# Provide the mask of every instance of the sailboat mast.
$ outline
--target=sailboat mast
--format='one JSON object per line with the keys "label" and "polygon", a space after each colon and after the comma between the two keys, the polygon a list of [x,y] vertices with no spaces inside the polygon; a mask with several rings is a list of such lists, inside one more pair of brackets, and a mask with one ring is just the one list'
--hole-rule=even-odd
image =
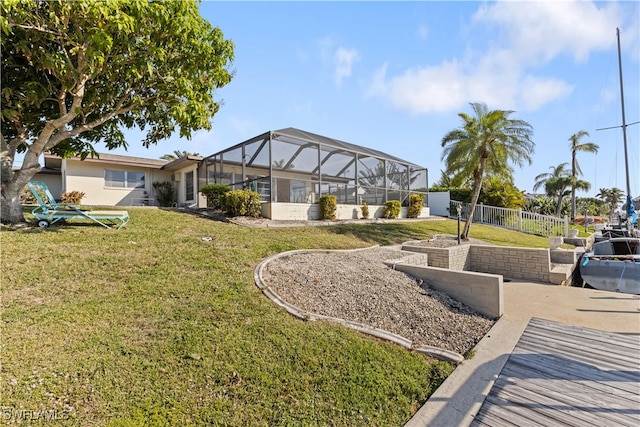
{"label": "sailboat mast", "polygon": [[618,57],[619,69],[619,73],[620,89],[621,99],[622,121],[623,140],[624,146],[625,165],[626,179],[626,185],[627,195],[631,196],[630,180],[629,167],[628,163],[627,140],[626,127],[627,127],[625,115],[624,91],[623,88],[622,64],[621,57],[620,34],[619,28],[616,28],[617,38]]}

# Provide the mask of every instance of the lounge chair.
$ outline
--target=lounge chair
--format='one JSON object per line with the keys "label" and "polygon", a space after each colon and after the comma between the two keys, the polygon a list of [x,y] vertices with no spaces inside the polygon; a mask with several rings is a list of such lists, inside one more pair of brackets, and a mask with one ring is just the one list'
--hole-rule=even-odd
{"label": "lounge chair", "polygon": [[39,206],[35,207],[31,212],[38,221],[38,226],[44,228],[61,221],[73,219],[89,219],[107,228],[115,226],[119,230],[131,220],[127,211],[103,210],[82,210],[78,207],[74,205],[66,203],[57,203],[44,182],[34,182],[27,182],[27,184],[37,201]]}

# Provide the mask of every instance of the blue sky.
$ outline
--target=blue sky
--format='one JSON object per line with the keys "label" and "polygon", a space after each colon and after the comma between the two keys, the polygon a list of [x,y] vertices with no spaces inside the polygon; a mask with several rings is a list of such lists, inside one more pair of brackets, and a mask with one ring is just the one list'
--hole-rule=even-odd
{"label": "blue sky", "polygon": [[[515,167],[515,183],[521,190],[532,191],[535,176],[562,162],[570,162],[569,136],[583,129],[591,134],[583,140],[599,144],[599,154],[580,153],[578,159],[586,179],[592,183],[592,190],[578,196],[594,196],[600,187],[625,189],[622,134],[620,129],[599,131],[595,129],[621,125],[621,117],[615,29],[620,27],[627,124],[640,120],[640,2],[541,1],[461,2],[241,2],[204,1],[200,13],[235,43],[234,80],[215,95],[224,104],[214,119],[212,132],[199,132],[189,141],[175,137],[147,150],[139,142],[142,134],[128,131],[129,151],[117,153],[156,158],[177,149],[209,155],[269,130],[294,127],[376,149],[428,167],[430,184],[441,178],[441,137],[461,124],[458,112],[471,112],[469,102],[486,102],[490,108],[514,110],[512,117],[528,121],[533,126],[536,148],[531,166]],[[640,125],[627,127],[632,194],[640,196]]]}

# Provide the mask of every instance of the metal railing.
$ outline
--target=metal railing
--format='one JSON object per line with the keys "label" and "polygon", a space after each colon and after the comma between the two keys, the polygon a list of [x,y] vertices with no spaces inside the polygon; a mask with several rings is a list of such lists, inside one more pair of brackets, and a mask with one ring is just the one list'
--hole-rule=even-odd
{"label": "metal railing", "polygon": [[[562,218],[523,211],[519,209],[511,209],[477,204],[473,216],[473,223],[486,224],[519,231],[522,232],[542,236],[568,236],[568,218],[566,215]],[[457,218],[457,207],[461,205],[461,219],[466,221],[470,206],[469,204],[456,201],[450,201],[449,212],[449,218]]]}

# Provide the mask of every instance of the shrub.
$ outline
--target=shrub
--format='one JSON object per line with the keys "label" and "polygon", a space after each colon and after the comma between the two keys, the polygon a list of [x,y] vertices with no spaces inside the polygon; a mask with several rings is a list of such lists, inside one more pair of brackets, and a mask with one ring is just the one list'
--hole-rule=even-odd
{"label": "shrub", "polygon": [[470,189],[450,189],[450,199],[453,200],[462,202],[466,203],[470,203],[471,202],[472,194],[472,190]]}
{"label": "shrub", "polygon": [[362,211],[362,215],[363,219],[368,219],[369,217],[369,209],[368,205],[366,201],[362,201],[361,209]]}
{"label": "shrub", "polygon": [[251,190],[234,190],[232,191],[228,191],[220,195],[220,203],[223,210],[227,215],[232,217],[239,216],[260,217],[261,215],[260,194]]}
{"label": "shrub", "polygon": [[221,197],[232,189],[228,185],[220,184],[206,184],[200,189],[200,193],[206,197],[207,203],[207,207],[215,209],[219,209],[222,207],[221,202]]}
{"label": "shrub", "polygon": [[382,213],[384,218],[389,219],[396,219],[398,218],[402,208],[400,200],[391,200],[384,203]]}
{"label": "shrub", "polygon": [[476,350],[477,349],[473,348],[465,352],[463,356],[464,358],[464,359],[468,360],[472,358],[476,355]]}
{"label": "shrub", "polygon": [[422,211],[424,200],[424,194],[411,194],[409,200],[410,200],[409,205],[407,217],[410,218],[418,218]]}
{"label": "shrub", "polygon": [[163,207],[171,207],[175,206],[177,202],[175,194],[175,188],[172,182],[166,181],[162,182],[155,182],[152,184],[155,191],[156,196],[158,200],[158,204]]}
{"label": "shrub", "polygon": [[323,196],[319,198],[318,202],[320,207],[320,218],[323,220],[336,220],[337,201],[336,197],[332,195],[326,195],[328,196]]}
{"label": "shrub", "polygon": [[65,203],[72,204],[76,204],[74,205],[80,204],[82,199],[85,195],[85,193],[83,192],[78,191],[74,190],[75,191],[66,192],[61,194],[61,201]]}

